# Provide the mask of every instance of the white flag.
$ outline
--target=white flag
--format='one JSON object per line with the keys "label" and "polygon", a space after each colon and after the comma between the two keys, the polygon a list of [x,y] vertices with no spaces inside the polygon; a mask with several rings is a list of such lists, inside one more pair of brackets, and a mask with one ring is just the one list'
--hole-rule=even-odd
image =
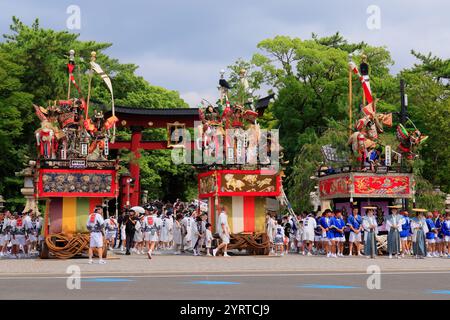
{"label": "white flag", "polygon": [[89,63],[91,64],[91,68],[98,74],[100,75],[106,84],[112,95],[113,93],[112,84],[110,79],[108,76],[97,63],[96,63],[92,61]]}

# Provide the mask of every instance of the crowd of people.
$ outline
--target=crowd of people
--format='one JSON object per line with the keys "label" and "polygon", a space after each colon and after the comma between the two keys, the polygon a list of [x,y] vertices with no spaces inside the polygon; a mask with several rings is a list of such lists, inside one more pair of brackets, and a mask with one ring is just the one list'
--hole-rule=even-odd
{"label": "crowd of people", "polygon": [[[372,259],[381,252],[377,242],[381,233],[387,234],[387,251],[389,258],[411,256],[418,258],[433,257],[450,257],[450,213],[441,214],[437,211],[429,212],[417,210],[411,213],[398,206],[389,206],[391,215],[384,217],[375,215],[376,207],[363,207],[364,215],[360,214],[358,205],[353,205],[351,214],[347,214],[341,210],[293,214],[277,218],[277,213],[267,213],[265,227],[270,246],[270,254],[279,256],[295,253],[308,256],[321,255],[332,258],[356,255],[362,255]],[[100,205],[89,215],[86,226],[90,234],[89,262],[92,263],[93,249],[97,248],[99,257],[102,257],[102,249],[106,240],[106,250],[122,251],[126,256],[132,254],[141,255],[146,254],[150,260],[155,252],[179,255],[183,254],[214,256],[219,252],[228,257],[228,245],[230,241],[230,231],[226,209],[221,206],[215,229],[208,221],[208,215],[200,210],[199,203],[185,203],[178,199],[175,203],[155,201],[141,207],[125,210],[118,218],[112,213],[105,219],[105,211]],[[0,215],[0,257],[17,258],[29,257],[37,253],[42,236],[43,218],[34,214],[31,210],[23,213],[12,213],[5,209]],[[100,258],[100,263],[106,262]]]}
{"label": "crowd of people", "polygon": [[[126,210],[116,219],[115,214],[110,214],[106,220],[102,221],[99,217],[95,218],[91,214],[93,224],[98,226],[97,230],[103,227],[108,250],[118,249],[128,255],[133,253],[138,255],[146,254],[150,260],[155,251],[177,254],[190,253],[196,256],[204,255],[209,256],[215,256],[218,251],[223,251],[223,256],[228,257],[227,246],[230,240],[230,231],[225,208],[222,209],[218,218],[219,234],[221,242],[215,249],[211,249],[216,241],[213,236],[213,226],[207,221],[208,217],[206,213],[200,211],[197,203],[183,203],[178,198],[175,203],[155,201],[142,207],[143,210],[133,209]],[[92,233],[97,231],[88,223],[88,228]],[[96,247],[98,246],[91,241],[91,246]]]}
{"label": "crowd of people", "polygon": [[41,233],[41,230],[43,226],[43,218],[37,215],[31,210],[22,213],[18,212],[11,213],[9,210],[5,209],[0,214],[0,257],[13,258],[18,258],[29,257],[37,254],[39,242],[43,240]]}
{"label": "crowd of people", "polygon": [[387,251],[389,258],[395,257],[400,258],[407,256],[413,256],[417,258],[432,257],[450,257],[450,213],[440,215],[439,211],[429,212],[425,210],[416,210],[411,218],[409,211],[403,210],[399,213],[400,206],[389,206],[391,215],[384,217],[375,216],[376,207],[364,207],[365,211],[364,217],[359,212],[359,207],[353,205],[351,214],[344,217],[341,210],[326,210],[322,213],[313,213],[304,212],[300,214],[284,216],[280,219],[276,219],[276,215],[266,215],[266,229],[271,245],[271,253],[277,255],[283,255],[294,252],[309,256],[316,255],[324,255],[335,258],[344,257],[344,246],[348,255],[363,255],[373,259],[379,252],[377,242],[378,235],[383,232],[387,234]]}

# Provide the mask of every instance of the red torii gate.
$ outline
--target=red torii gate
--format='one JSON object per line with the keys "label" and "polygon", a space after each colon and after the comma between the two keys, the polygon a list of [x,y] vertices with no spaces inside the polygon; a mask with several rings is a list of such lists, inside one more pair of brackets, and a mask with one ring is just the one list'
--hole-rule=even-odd
{"label": "red torii gate", "polygon": [[[134,153],[136,160],[140,158],[140,149],[147,150],[153,150],[168,149],[168,144],[167,139],[163,141],[142,141],[142,130],[150,128],[167,128],[169,124],[183,125],[187,128],[194,128],[194,121],[200,121],[198,108],[174,108],[152,109],[143,108],[123,107],[116,106],[115,113],[119,120],[118,124],[118,128],[130,128],[132,132],[131,141],[117,141],[109,145],[109,150],[127,149]],[[120,186],[120,192],[122,200],[122,205],[128,198],[131,206],[138,205],[141,192],[140,187],[140,170],[138,162],[131,162],[129,168],[130,175],[134,182],[134,187],[129,187],[127,181],[127,176],[121,177]],[[274,93],[258,100],[256,103],[256,110],[261,117],[270,102],[274,97]],[[105,114],[105,119],[112,115],[110,111]],[[192,149],[195,143],[192,141]]]}
{"label": "red torii gate", "polygon": [[[198,108],[178,108],[152,109],[121,107],[116,107],[115,114],[119,118],[118,127],[126,127],[130,128],[132,132],[131,141],[118,141],[109,144],[109,148],[112,150],[127,149],[134,153],[136,160],[140,158],[140,149],[147,150],[159,150],[168,148],[168,141],[142,141],[142,130],[150,128],[167,128],[168,124],[181,124],[188,128],[194,128],[194,121],[200,121]],[[140,168],[138,162],[132,162],[129,167],[130,176],[134,180],[133,187],[129,187],[127,181],[128,177],[123,177],[120,184],[121,188],[122,203],[124,203],[125,199],[129,199],[131,206],[139,205],[140,195]]]}

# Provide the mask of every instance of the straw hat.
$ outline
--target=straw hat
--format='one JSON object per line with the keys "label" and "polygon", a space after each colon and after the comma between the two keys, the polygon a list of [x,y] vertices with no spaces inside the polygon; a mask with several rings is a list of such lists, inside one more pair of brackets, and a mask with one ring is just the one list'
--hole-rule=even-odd
{"label": "straw hat", "polygon": [[387,206],[388,208],[395,209],[401,209],[402,207],[402,205],[393,205],[391,206]]}
{"label": "straw hat", "polygon": [[367,207],[363,207],[363,209],[370,210],[375,210],[378,208],[374,206],[365,206]]}
{"label": "straw hat", "polygon": [[419,208],[416,208],[412,209],[412,211],[417,212],[426,212],[429,210],[425,209]]}

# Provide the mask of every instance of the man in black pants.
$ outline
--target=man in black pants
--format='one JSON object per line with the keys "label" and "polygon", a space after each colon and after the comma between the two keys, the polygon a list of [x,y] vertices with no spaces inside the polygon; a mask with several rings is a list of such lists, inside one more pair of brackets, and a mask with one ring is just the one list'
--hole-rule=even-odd
{"label": "man in black pants", "polygon": [[126,214],[124,218],[126,237],[126,255],[130,255],[130,248],[132,248],[134,243],[135,224],[136,224],[137,219],[134,211],[130,210],[128,214]]}

